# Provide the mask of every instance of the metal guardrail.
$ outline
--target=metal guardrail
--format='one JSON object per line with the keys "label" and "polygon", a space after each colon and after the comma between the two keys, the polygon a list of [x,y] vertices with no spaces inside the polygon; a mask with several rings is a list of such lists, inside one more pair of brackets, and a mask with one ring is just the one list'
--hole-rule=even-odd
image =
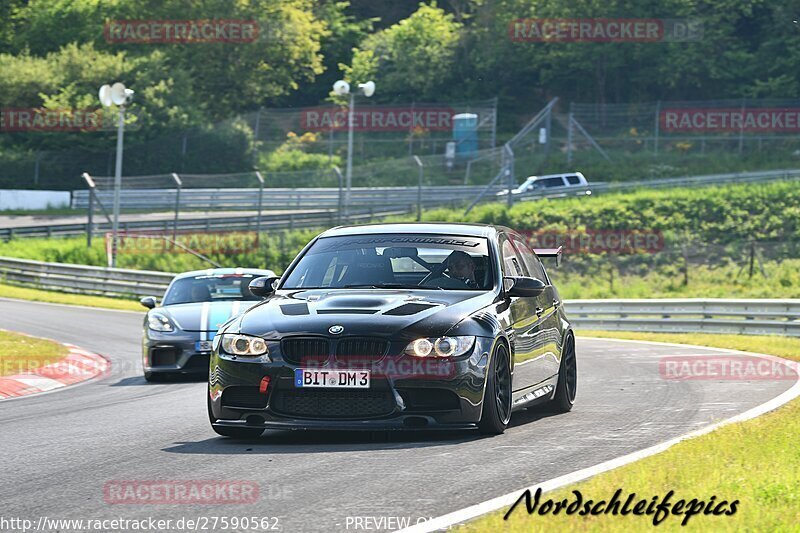
{"label": "metal guardrail", "polygon": [[111,268],[72,264],[43,262],[2,257],[0,261],[0,281],[10,284],[82,294],[124,297],[161,296],[175,274],[162,272]]}
{"label": "metal guardrail", "polygon": [[[666,332],[695,332],[800,336],[800,299],[620,299],[616,300],[564,300],[565,307],[576,328],[588,330]],[[175,274],[169,273],[44,262],[7,258],[0,258],[0,281],[5,283],[84,294],[124,297],[161,296]]]}
{"label": "metal guardrail", "polygon": [[800,300],[796,299],[621,299],[617,300],[565,300],[565,307],[571,320],[581,329],[683,333],[694,332],[800,336]]}
{"label": "metal guardrail", "polygon": [[[514,196],[514,200],[531,200],[581,194],[590,191],[594,194],[634,189],[726,184],[795,179],[800,178],[800,169],[781,169],[777,170],[719,174],[643,180],[624,182],[595,182],[586,187],[563,187],[548,191],[538,191]],[[199,189],[183,188],[180,194],[180,209],[255,209],[259,196],[257,188]],[[265,209],[312,208],[324,208],[337,209],[340,200],[338,188],[265,189]],[[416,205],[418,200],[418,187],[386,187],[352,188],[350,206],[354,208],[368,206],[374,208],[407,206]],[[121,192],[121,204],[124,209],[172,210],[175,205],[177,189],[128,189]],[[422,204],[430,206],[464,203],[487,191],[485,186],[424,186],[422,190]],[[72,194],[72,207],[76,209],[88,208],[89,191],[76,189]],[[505,184],[497,184],[483,197],[483,201],[505,201],[506,197],[493,194],[504,189]],[[113,191],[95,191],[101,202],[111,204]]]}
{"label": "metal guardrail", "polygon": [[[121,231],[131,231],[144,230],[169,232],[176,228],[177,232],[208,231],[254,231],[258,227],[262,230],[290,229],[335,226],[339,221],[338,213],[331,211],[319,211],[303,213],[263,214],[259,224],[258,215],[249,215],[201,218],[188,218],[180,219],[176,222],[172,219],[120,221],[119,227]],[[89,226],[88,222],[73,224],[58,224],[5,228],[0,228],[0,239],[9,240],[16,237],[47,237],[81,235],[86,234]],[[384,217],[405,214],[411,210],[410,205],[408,209],[369,208],[353,212],[340,222],[361,222]],[[93,224],[94,233],[110,231],[112,225],[103,219]]]}
{"label": "metal guardrail", "polygon": [[[258,188],[182,188],[180,194],[180,209],[256,209],[259,193]],[[339,208],[339,188],[269,188],[264,190],[264,209],[311,208]],[[350,206],[355,209],[366,206],[379,207],[392,207],[416,205],[418,198],[418,186],[408,187],[356,187],[351,189]],[[174,208],[178,189],[163,188],[159,189],[123,189],[120,196],[122,209],[154,209],[170,210]],[[465,200],[474,197],[484,186],[423,186],[423,204],[430,205],[440,205],[450,201]],[[72,194],[72,209],[86,209],[89,204],[89,190],[75,190]],[[106,205],[110,205],[113,199],[113,190],[96,191],[97,198]]]}

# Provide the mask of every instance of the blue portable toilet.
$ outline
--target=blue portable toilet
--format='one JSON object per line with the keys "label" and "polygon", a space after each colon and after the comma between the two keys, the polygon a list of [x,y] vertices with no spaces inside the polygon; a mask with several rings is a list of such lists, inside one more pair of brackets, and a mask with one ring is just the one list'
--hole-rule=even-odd
{"label": "blue portable toilet", "polygon": [[456,157],[468,157],[473,156],[478,149],[478,136],[477,131],[478,119],[478,115],[473,113],[461,113],[453,116],[453,138],[456,142]]}

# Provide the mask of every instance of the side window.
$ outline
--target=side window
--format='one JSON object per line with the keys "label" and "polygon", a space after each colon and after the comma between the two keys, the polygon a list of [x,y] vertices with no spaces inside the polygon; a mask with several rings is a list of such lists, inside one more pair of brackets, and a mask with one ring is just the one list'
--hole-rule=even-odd
{"label": "side window", "polygon": [[544,187],[549,188],[557,187],[561,187],[564,186],[564,182],[562,177],[556,177],[552,178],[549,178],[545,180],[543,180],[544,182]]}
{"label": "side window", "polygon": [[569,175],[568,177],[567,175],[567,180],[570,185],[579,185],[580,183],[580,178],[576,175]]}
{"label": "side window", "polygon": [[519,258],[511,242],[507,239],[503,239],[501,250],[503,269],[503,274],[506,276],[524,276]]}
{"label": "side window", "polygon": [[517,237],[513,238],[514,245],[517,249],[530,276],[537,278],[546,283],[550,283],[549,282],[541,262],[535,254],[525,242]]}

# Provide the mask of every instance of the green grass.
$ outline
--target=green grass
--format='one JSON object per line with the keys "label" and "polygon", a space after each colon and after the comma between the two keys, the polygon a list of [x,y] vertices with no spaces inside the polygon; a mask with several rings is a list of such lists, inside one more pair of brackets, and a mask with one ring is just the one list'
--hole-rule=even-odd
{"label": "green grass", "polygon": [[[561,268],[548,268],[563,298],[727,297],[732,298],[800,297],[800,182],[774,182],[765,184],[745,184],[702,188],[702,195],[694,188],[634,191],[586,197],[520,203],[509,209],[503,204],[481,205],[465,216],[462,209],[434,209],[423,212],[426,221],[472,222],[507,225],[521,231],[562,233],[567,231],[606,230],[658,231],[664,236],[665,248],[660,253],[630,255],[566,254]],[[319,230],[265,231],[256,246],[253,233],[182,235],[180,241],[225,266],[269,268],[279,273]],[[90,249],[86,247],[84,237],[58,239],[17,239],[0,243],[0,255],[37,260],[102,266],[107,264],[103,239],[96,239]],[[124,268],[178,272],[209,267],[207,262],[178,250],[164,249],[161,241],[126,240],[120,250],[118,265]],[[757,266],[753,278],[748,275],[748,241],[757,240],[756,249],[766,277]],[[684,267],[683,244],[688,250],[688,267]],[[396,217],[395,221],[409,221],[410,217]]]}
{"label": "green grass", "polygon": [[[572,490],[579,490],[585,498],[608,499],[620,487],[625,495],[632,492],[645,499],[675,490],[673,502],[681,498],[708,499],[715,494],[718,501],[740,499],[737,514],[719,517],[696,515],[689,520],[689,528],[681,528],[681,518],[671,516],[659,525],[658,531],[797,531],[800,520],[800,435],[800,401],[794,400],[785,406],[752,420],[725,426],[705,435],[682,442],[659,454],[544,495],[542,500],[572,498]],[[602,515],[591,517],[527,514],[523,502],[506,522],[502,519],[507,509],[483,517],[459,528],[462,532],[505,531],[512,533],[538,531],[653,531],[652,517]],[[684,343],[771,354],[800,361],[800,338],[703,334],[663,334],[583,331],[579,333],[591,336]]]}
{"label": "green grass", "polygon": [[764,270],[768,277],[764,278],[759,269],[751,279],[746,270],[740,273],[741,265],[730,263],[715,267],[690,264],[688,284],[684,285],[682,273],[668,268],[648,270],[637,275],[621,275],[615,270],[613,277],[606,271],[593,275],[582,273],[578,268],[550,268],[548,272],[563,299],[645,298],[800,298],[800,259],[785,259],[781,261],[763,261]]}
{"label": "green grass", "polygon": [[145,310],[138,302],[129,300],[96,296],[81,295],[6,285],[0,283],[0,297],[63,304],[112,309],[144,312]]}
{"label": "green grass", "polygon": [[54,362],[68,355],[68,349],[63,345],[52,341],[0,330],[0,376],[4,376],[27,372]]}
{"label": "green grass", "polygon": [[78,210],[66,207],[63,208],[28,209],[12,209],[0,210],[0,216],[47,215],[86,215],[86,210]]}

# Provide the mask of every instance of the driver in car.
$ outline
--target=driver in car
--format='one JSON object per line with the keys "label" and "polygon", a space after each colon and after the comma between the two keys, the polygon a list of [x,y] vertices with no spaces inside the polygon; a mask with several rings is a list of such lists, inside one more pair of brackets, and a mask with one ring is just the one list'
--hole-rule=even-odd
{"label": "driver in car", "polygon": [[476,289],[479,287],[475,277],[475,263],[471,256],[465,252],[457,250],[451,253],[447,260],[447,268],[451,278],[456,279],[464,283],[469,289]]}

